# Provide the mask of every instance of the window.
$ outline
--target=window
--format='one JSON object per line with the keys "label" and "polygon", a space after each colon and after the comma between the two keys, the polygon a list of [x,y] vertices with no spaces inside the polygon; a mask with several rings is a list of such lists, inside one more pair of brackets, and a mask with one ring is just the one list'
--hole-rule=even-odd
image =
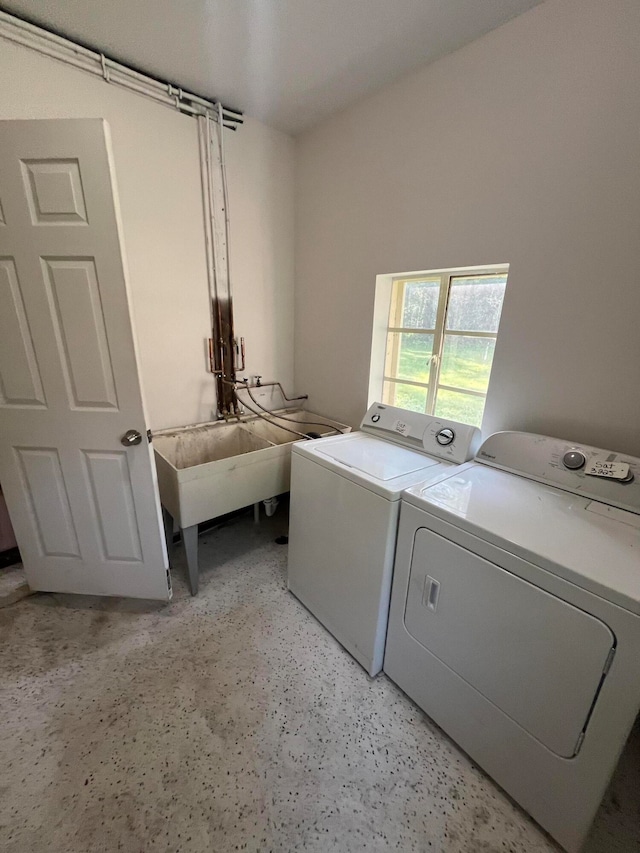
{"label": "window", "polygon": [[386,332],[386,346],[383,376],[383,402],[411,410],[428,413],[477,426],[481,425],[507,279],[507,269],[501,268],[489,271],[471,272],[465,270],[440,272],[392,279],[390,308]]}

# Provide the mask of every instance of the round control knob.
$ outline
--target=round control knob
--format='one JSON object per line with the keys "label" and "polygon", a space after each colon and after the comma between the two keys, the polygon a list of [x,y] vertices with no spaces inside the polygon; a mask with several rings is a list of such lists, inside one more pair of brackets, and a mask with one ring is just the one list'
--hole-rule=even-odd
{"label": "round control knob", "polygon": [[380,415],[378,414],[374,414],[371,419],[373,423],[377,423],[380,419]]}
{"label": "round control knob", "polygon": [[570,470],[579,470],[586,464],[586,457],[584,453],[578,450],[572,450],[566,452],[563,457],[562,460],[565,467]]}
{"label": "round control knob", "polygon": [[450,445],[454,440],[455,434],[453,430],[449,428],[442,428],[436,435],[436,440],[439,445],[444,446]]}

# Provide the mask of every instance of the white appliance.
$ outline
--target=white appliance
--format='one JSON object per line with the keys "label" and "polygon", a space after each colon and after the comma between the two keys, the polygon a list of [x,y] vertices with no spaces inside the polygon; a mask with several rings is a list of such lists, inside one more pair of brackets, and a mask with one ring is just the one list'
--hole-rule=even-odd
{"label": "white appliance", "polygon": [[384,670],[443,729],[570,852],[580,850],[640,706],[640,459],[537,435],[505,431],[488,437],[472,462],[403,494]]}
{"label": "white appliance", "polygon": [[479,431],[473,427],[375,402],[365,415],[359,432],[294,444],[292,448],[291,501],[289,540],[288,587],[297,597],[373,677],[382,669],[400,500],[404,489],[473,456],[480,439]]}

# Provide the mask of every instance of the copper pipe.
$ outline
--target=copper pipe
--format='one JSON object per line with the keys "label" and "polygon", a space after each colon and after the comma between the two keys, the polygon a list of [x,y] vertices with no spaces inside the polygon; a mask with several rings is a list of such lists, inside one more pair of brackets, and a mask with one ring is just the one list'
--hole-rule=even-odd
{"label": "copper pipe", "polygon": [[[245,341],[244,337],[240,337],[240,354],[242,362],[240,366],[236,365],[236,371],[240,372],[244,371],[246,367],[245,354]],[[238,354],[238,346],[236,342],[236,354]]]}

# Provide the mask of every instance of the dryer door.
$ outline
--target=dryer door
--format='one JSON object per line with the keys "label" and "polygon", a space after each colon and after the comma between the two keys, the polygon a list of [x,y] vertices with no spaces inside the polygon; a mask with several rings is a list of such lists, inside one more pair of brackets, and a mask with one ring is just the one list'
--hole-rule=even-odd
{"label": "dryer door", "polygon": [[405,627],[416,640],[529,733],[559,756],[570,757],[576,754],[614,642],[614,636],[606,624],[596,618],[427,529],[420,528],[415,537],[405,615]]}

